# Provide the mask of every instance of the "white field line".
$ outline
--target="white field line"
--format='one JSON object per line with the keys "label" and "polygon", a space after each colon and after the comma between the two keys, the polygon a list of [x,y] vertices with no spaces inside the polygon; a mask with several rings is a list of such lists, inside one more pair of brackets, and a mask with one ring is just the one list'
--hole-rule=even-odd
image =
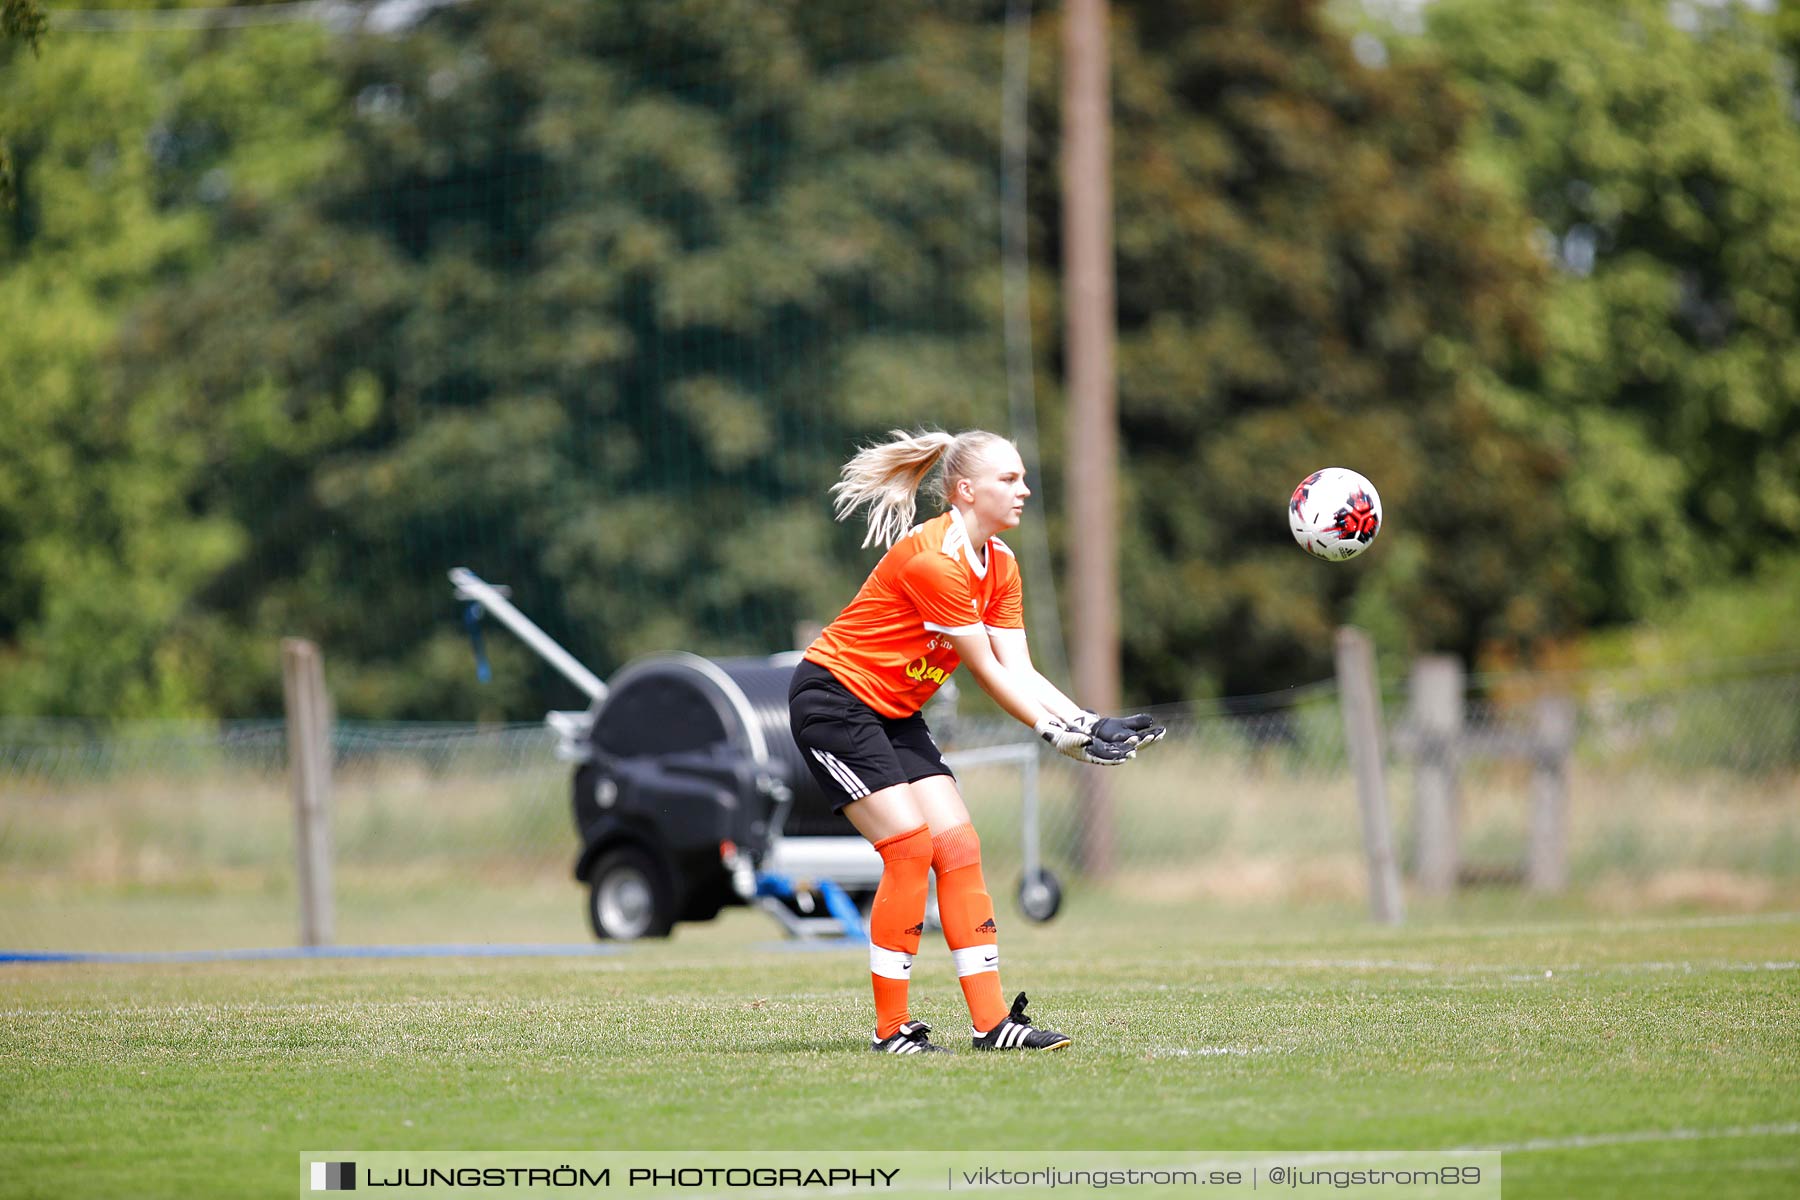
{"label": "white field line", "polygon": [[1680,1129],[1637,1131],[1534,1139],[1508,1144],[1461,1147],[1455,1149],[1498,1151],[1504,1153],[1520,1153],[1601,1147],[1619,1145],[1664,1143],[1732,1138],[1800,1136],[1800,1122],[1731,1127],[1708,1130]]}
{"label": "white field line", "polygon": [[1800,922],[1800,911],[1671,918],[1648,918],[1611,921],[1456,927],[1420,930],[1423,934],[1450,938],[1473,937],[1492,938],[1509,936],[1575,934],[1586,932],[1622,933],[1703,928],[1772,925]]}
{"label": "white field line", "polygon": [[1243,969],[1267,968],[1274,969],[1320,970],[1333,969],[1434,973],[1447,970],[1482,972],[1518,969],[1478,964],[1461,964],[1454,967],[1435,962],[1371,958],[1312,958],[1248,958],[1203,960],[1198,965]]}
{"label": "white field line", "polygon": [[1721,960],[1701,960],[1674,962],[1652,961],[1615,964],[1599,964],[1591,968],[1576,965],[1568,969],[1616,973],[1649,972],[1672,972],[1691,973],[1698,971],[1758,972],[1763,971],[1800,971],[1800,960],[1768,960],[1760,962],[1737,962]]}
{"label": "white field line", "polygon": [[[1590,975],[1711,971],[1743,972],[1784,971],[1800,970],[1800,960],[1743,961],[1719,959],[1676,961],[1653,960],[1587,964],[1583,963],[1456,963],[1368,958],[1254,958],[1210,959],[1198,955],[1193,958],[1155,960],[1154,964],[1189,970],[1213,968],[1237,970],[1354,970],[1456,975],[1501,975],[1513,980],[1537,980],[1561,973]],[[1156,984],[1150,990],[1166,990],[1168,985]]]}
{"label": "white field line", "polygon": [[1227,1046],[1191,1047],[1154,1047],[1148,1052],[1151,1058],[1178,1057],[1203,1057],[1246,1056],[1264,1054],[1288,1054],[1293,1052],[1293,1047],[1252,1046],[1248,1047]]}

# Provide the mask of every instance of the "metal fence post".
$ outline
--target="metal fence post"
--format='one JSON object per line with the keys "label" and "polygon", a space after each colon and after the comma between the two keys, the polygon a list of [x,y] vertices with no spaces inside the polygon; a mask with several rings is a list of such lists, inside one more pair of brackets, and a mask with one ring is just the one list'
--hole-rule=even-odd
{"label": "metal fence post", "polygon": [[1403,920],[1403,904],[1395,858],[1385,785],[1382,719],[1372,643],[1363,631],[1347,626],[1338,630],[1336,641],[1336,660],[1340,702],[1349,756],[1354,773],[1362,821],[1369,876],[1371,912],[1377,921],[1395,926]]}
{"label": "metal fence post", "polygon": [[290,637],[281,642],[290,781],[295,810],[301,945],[331,945],[334,935],[331,841],[331,714],[319,650],[312,642]]}
{"label": "metal fence post", "polygon": [[1548,696],[1539,700],[1535,712],[1530,827],[1527,878],[1530,889],[1537,892],[1560,892],[1567,886],[1567,822],[1569,762],[1576,734],[1576,708],[1569,696]]}
{"label": "metal fence post", "polygon": [[1464,677],[1460,659],[1447,654],[1420,657],[1413,666],[1411,686],[1411,723],[1416,741],[1413,826],[1417,881],[1423,893],[1447,896],[1456,886],[1459,864],[1457,796],[1461,737],[1464,730]]}

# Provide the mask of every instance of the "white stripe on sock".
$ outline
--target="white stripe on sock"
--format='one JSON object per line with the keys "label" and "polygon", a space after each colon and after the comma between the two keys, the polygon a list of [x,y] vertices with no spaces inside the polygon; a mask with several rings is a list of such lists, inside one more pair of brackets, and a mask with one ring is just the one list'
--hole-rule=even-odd
{"label": "white stripe on sock", "polygon": [[886,978],[904,981],[910,979],[910,968],[914,957],[906,952],[884,949],[871,942],[869,947],[870,955],[870,969],[873,974]]}
{"label": "white stripe on sock", "polygon": [[996,945],[980,945],[951,951],[957,976],[960,978],[985,972],[998,972],[998,953]]}

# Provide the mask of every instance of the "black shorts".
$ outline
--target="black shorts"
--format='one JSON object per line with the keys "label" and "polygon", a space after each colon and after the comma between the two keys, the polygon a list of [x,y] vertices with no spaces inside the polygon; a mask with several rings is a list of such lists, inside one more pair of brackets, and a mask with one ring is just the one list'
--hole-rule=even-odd
{"label": "black shorts", "polygon": [[937,775],[952,776],[920,713],[901,718],[883,717],[849,691],[832,673],[815,663],[803,660],[795,670],[789,696],[791,729],[810,770],[831,801],[834,812],[876,790]]}

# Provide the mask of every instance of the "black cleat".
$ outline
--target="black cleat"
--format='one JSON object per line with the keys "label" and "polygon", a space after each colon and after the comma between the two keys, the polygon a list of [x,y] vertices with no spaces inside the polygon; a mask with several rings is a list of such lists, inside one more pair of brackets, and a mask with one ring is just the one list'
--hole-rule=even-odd
{"label": "black cleat", "polygon": [[1063,1033],[1033,1027],[1030,1018],[1023,1013],[1027,1003],[1026,993],[1021,992],[1014,1000],[1009,1015],[985,1034],[975,1030],[972,1042],[975,1050],[1007,1050],[1011,1049],[1054,1050],[1061,1049],[1071,1044],[1072,1039]]}
{"label": "black cleat", "polygon": [[932,1044],[928,1039],[929,1026],[921,1022],[909,1021],[902,1024],[896,1032],[887,1038],[872,1040],[871,1051],[879,1053],[902,1054],[913,1054],[925,1052],[947,1053],[949,1048]]}

